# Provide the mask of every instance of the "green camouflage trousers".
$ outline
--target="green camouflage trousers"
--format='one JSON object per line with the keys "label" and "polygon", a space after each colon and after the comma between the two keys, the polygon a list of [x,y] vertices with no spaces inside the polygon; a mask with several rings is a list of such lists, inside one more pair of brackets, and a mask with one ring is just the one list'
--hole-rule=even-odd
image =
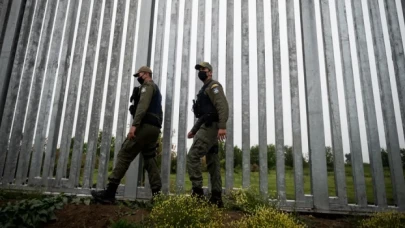
{"label": "green camouflage trousers", "polygon": [[156,160],[156,144],[160,133],[160,129],[154,126],[147,124],[143,124],[138,128],[136,129],[135,138],[130,140],[126,139],[123,144],[122,147],[118,153],[116,162],[115,167],[112,173],[109,177],[109,182],[119,184],[121,180],[125,175],[131,163],[139,153],[142,153],[144,160],[144,166],[148,173],[149,180],[150,184],[152,190],[160,190],[162,185],[161,182],[160,171],[158,168]]}
{"label": "green camouflage trousers", "polygon": [[203,185],[203,179],[201,169],[201,158],[206,155],[207,168],[211,178],[212,191],[222,191],[222,182],[220,170],[220,163],[218,155],[218,139],[217,141],[218,128],[217,123],[213,123],[212,126],[208,127],[204,124],[203,124],[194,137],[194,141],[187,156],[187,166],[190,180],[193,188],[201,188]]}

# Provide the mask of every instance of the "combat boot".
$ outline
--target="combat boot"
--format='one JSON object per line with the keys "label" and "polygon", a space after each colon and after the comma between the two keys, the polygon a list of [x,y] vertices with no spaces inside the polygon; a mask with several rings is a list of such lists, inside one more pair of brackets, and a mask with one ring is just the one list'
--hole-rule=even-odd
{"label": "combat boot", "polygon": [[152,196],[151,203],[153,204],[155,200],[161,193],[161,189],[152,189]]}
{"label": "combat boot", "polygon": [[222,199],[222,193],[219,191],[212,191],[211,198],[210,196],[209,202],[214,205],[217,205],[218,208],[223,208],[224,206]]}
{"label": "combat boot", "polygon": [[107,185],[107,189],[99,191],[92,190],[91,193],[91,194],[95,200],[95,201],[99,202],[103,204],[114,204],[116,199],[115,198],[116,192],[119,185],[120,184],[111,183],[111,182]]}
{"label": "combat boot", "polygon": [[193,187],[192,190],[191,196],[194,197],[196,197],[200,199],[204,199],[204,192],[202,188],[197,187]]}

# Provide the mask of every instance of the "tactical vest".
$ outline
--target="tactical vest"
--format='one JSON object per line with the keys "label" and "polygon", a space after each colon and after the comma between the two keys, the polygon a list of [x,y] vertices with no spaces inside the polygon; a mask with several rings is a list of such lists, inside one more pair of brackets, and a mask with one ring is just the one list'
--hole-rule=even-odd
{"label": "tactical vest", "polygon": [[162,127],[162,108],[161,104],[162,98],[160,91],[157,85],[153,84],[155,91],[152,98],[147,111],[141,122],[141,123],[145,123],[153,125],[160,128]]}
{"label": "tactical vest", "polygon": [[218,119],[218,114],[216,109],[209,97],[205,92],[206,88],[212,84],[212,82],[205,84],[201,89],[197,95],[197,100],[193,106],[193,110],[196,117],[199,118],[203,116],[210,115],[214,117],[216,117],[213,121],[217,121],[216,119]]}
{"label": "tactical vest", "polygon": [[[163,116],[161,103],[162,99],[162,97],[159,89],[157,85],[153,84],[155,90],[148,109],[145,116],[143,118],[141,122],[142,123],[147,123],[161,128],[162,122],[162,116]],[[131,105],[129,109],[130,112],[133,117],[134,118],[139,101],[141,92],[140,87],[135,87],[132,95],[130,101],[134,100],[134,105]]]}
{"label": "tactical vest", "polygon": [[162,100],[162,96],[160,92],[159,87],[155,84],[154,83],[155,91],[152,98],[151,102],[147,111],[147,113],[151,113],[157,115],[157,116],[161,116],[162,114],[162,106],[161,104]]}

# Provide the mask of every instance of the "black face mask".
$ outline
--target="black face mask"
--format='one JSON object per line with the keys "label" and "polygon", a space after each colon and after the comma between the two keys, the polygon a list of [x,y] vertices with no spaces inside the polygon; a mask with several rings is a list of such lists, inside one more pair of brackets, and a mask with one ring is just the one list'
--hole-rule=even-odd
{"label": "black face mask", "polygon": [[141,85],[144,83],[144,79],[142,77],[138,77],[137,80]]}
{"label": "black face mask", "polygon": [[203,71],[199,71],[198,76],[200,80],[204,82],[207,78],[208,76],[207,77],[207,72]]}

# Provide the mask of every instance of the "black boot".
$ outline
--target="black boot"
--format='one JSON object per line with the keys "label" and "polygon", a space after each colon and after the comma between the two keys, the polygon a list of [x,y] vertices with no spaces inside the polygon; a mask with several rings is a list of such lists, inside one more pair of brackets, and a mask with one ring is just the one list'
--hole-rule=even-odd
{"label": "black boot", "polygon": [[152,189],[152,196],[151,203],[153,204],[157,196],[158,197],[161,193],[161,189]]}
{"label": "black boot", "polygon": [[202,188],[194,187],[193,186],[191,196],[194,197],[196,197],[202,199],[204,198],[204,192]]}
{"label": "black boot", "polygon": [[161,194],[161,189],[152,189],[152,196],[153,198]]}
{"label": "black boot", "polygon": [[119,184],[111,183],[111,182],[107,185],[107,189],[106,190],[96,191],[94,190],[90,192],[95,200],[95,201],[99,202],[103,204],[114,204],[116,199],[115,200],[115,195]]}
{"label": "black boot", "polygon": [[223,208],[224,206],[222,199],[222,193],[218,191],[212,191],[211,197],[210,197],[209,201],[210,203],[218,206],[218,208]]}

